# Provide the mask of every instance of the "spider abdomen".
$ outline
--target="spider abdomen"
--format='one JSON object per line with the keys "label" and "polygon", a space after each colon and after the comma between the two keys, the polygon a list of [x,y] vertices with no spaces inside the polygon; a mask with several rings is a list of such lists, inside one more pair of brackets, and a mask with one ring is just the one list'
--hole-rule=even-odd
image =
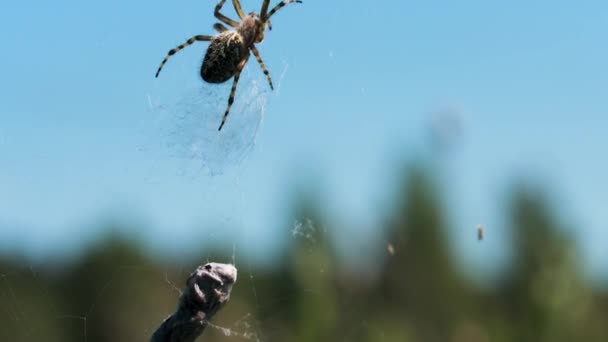
{"label": "spider abdomen", "polygon": [[242,38],[236,31],[227,31],[220,34],[212,40],[206,52],[201,69],[200,73],[203,80],[209,83],[222,83],[233,77],[238,70],[239,64],[246,59],[249,52],[247,47],[244,43]]}

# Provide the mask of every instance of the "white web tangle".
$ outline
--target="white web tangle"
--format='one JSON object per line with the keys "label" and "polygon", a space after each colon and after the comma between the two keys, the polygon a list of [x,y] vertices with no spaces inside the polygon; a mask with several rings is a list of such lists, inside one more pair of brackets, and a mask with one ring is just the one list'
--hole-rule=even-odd
{"label": "white web tangle", "polygon": [[[227,106],[232,80],[222,84],[210,84],[202,82],[178,92],[178,95],[170,99],[164,99],[147,93],[146,98],[149,109],[157,115],[153,123],[155,135],[159,135],[161,155],[180,160],[197,173],[202,173],[213,176],[223,174],[240,165],[248,157],[255,146],[269,100],[272,95],[278,96],[288,66],[285,62],[278,79],[276,92],[272,92],[265,77],[256,65],[246,67],[238,85],[234,102],[224,127],[217,131]],[[145,144],[154,146],[155,142]]]}
{"label": "white web tangle", "polygon": [[173,122],[167,126],[167,146],[176,157],[191,161],[196,166],[210,175],[223,174],[230,166],[240,164],[249,153],[255,144],[259,128],[262,121],[267,99],[266,95],[261,91],[259,82],[254,80],[242,89],[236,100],[223,130],[218,133],[218,127],[224,112],[226,96],[216,96],[206,88],[192,90],[173,106]]}
{"label": "white web tangle", "polygon": [[317,229],[313,221],[308,218],[306,218],[302,220],[296,220],[293,225],[291,232],[294,238],[299,238],[307,240],[311,244],[316,244],[315,234]]}
{"label": "white web tangle", "polygon": [[[234,323],[235,329],[234,329],[224,327],[216,325],[208,321],[208,326],[216,330],[221,332],[224,336],[242,339],[259,342],[262,342],[257,332],[251,332],[253,329],[252,325],[247,321],[252,318],[252,314],[247,314],[242,318],[238,320]],[[236,329],[243,330],[243,332],[236,330]]]}

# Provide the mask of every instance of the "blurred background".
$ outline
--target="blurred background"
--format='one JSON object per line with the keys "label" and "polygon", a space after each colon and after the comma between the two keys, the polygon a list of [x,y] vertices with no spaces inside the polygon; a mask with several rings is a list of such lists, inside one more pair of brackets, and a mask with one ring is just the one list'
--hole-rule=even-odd
{"label": "blurred background", "polygon": [[[166,52],[196,34],[212,34],[214,0],[187,0],[164,3],[107,1],[98,3],[28,1],[0,5],[0,31],[5,53],[1,53],[0,110],[0,341],[145,341],[175,307],[190,271],[208,261],[235,263],[240,273],[230,301],[199,340],[223,341],[607,341],[608,310],[608,160],[605,155],[608,120],[608,45],[608,2],[512,1],[505,5],[469,0],[449,4],[430,1],[307,0],[281,8],[259,49],[276,85],[272,92],[255,61],[250,60],[239,85],[236,101],[223,131],[216,132],[231,86],[203,84],[198,74],[206,43],[197,43],[172,57],[156,80],[153,75]],[[246,11],[259,11],[262,0],[241,0]],[[230,0],[223,12],[236,19]]]}

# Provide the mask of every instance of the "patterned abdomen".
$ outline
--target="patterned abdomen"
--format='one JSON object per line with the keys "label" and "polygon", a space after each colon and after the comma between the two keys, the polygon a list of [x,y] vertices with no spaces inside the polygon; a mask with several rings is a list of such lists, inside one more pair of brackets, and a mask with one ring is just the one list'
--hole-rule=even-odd
{"label": "patterned abdomen", "polygon": [[248,50],[244,44],[241,37],[234,31],[228,31],[222,33],[212,40],[206,52],[201,69],[201,76],[203,80],[209,83],[222,83],[233,77],[237,70],[239,64],[246,58]]}

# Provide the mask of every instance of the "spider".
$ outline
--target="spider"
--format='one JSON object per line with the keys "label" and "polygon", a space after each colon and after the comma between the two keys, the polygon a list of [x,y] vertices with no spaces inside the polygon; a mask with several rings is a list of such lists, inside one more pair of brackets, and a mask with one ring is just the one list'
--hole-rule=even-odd
{"label": "spider", "polygon": [[260,14],[252,13],[245,15],[239,0],[232,0],[235,10],[241,21],[240,23],[227,17],[219,12],[226,1],[220,0],[216,6],[214,13],[215,17],[225,24],[231,26],[231,30],[219,22],[212,27],[220,33],[216,36],[202,35],[195,35],[182,44],[170,50],[160,65],[156,73],[156,78],[165,64],[171,56],[188,46],[198,41],[210,41],[200,71],[201,78],[208,83],[223,83],[233,77],[233,82],[227,107],[218,130],[220,132],[225,123],[234,100],[236,90],[240,75],[250,56],[250,51],[254,55],[268,81],[271,91],[273,86],[269,72],[266,67],[255,44],[263,41],[266,25],[272,31],[270,17],[284,6],[290,3],[301,3],[301,0],[283,0],[268,12],[270,0],[263,0]]}

